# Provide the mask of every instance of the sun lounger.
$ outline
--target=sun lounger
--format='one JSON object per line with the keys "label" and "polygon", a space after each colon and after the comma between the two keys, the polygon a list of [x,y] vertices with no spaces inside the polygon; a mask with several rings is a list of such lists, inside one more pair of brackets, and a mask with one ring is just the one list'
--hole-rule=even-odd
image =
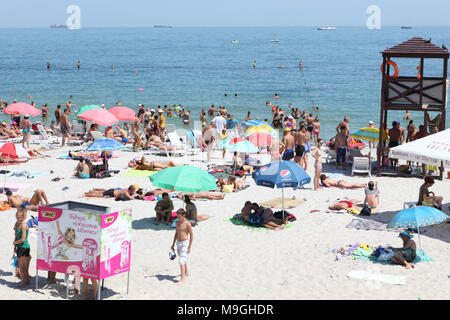
{"label": "sun lounger", "polygon": [[33,139],[32,143],[37,144],[61,144],[61,138],[56,136],[53,136],[49,135],[43,126],[44,125],[39,124],[37,126],[39,133],[39,138],[37,139]]}
{"label": "sun lounger", "polygon": [[333,161],[336,161],[336,157],[337,157],[336,151],[328,148],[328,149],[325,150],[326,155],[325,160],[327,164]]}
{"label": "sun lounger", "polygon": [[370,159],[366,157],[354,157],[353,159],[353,163],[351,172],[351,176],[355,175],[353,174],[356,173],[366,173],[370,176],[371,176],[371,172]]}

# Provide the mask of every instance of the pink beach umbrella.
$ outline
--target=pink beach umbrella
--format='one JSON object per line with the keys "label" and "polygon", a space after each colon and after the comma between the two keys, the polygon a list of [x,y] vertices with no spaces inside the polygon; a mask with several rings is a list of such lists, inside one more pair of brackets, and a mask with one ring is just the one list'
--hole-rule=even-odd
{"label": "pink beach umbrella", "polygon": [[[29,154],[20,144],[16,144],[12,143],[8,142],[10,143],[6,143],[0,144],[0,152],[2,156],[7,158],[6,168],[7,170],[9,158],[15,159],[24,158],[32,158]],[[6,174],[4,180],[3,190],[5,189],[6,181]]]}
{"label": "pink beach umbrella", "polygon": [[35,116],[41,113],[41,110],[38,109],[26,103],[18,102],[20,103],[15,103],[7,106],[3,111],[4,113],[9,114],[22,115]]}
{"label": "pink beach umbrella", "polygon": [[107,110],[103,109],[93,109],[86,111],[78,115],[78,118],[87,121],[93,122],[98,124],[102,126],[111,126],[119,121],[119,119],[113,114]]}
{"label": "pink beach umbrella", "polygon": [[124,121],[135,121],[137,116],[135,112],[130,108],[123,106],[115,106],[108,110],[111,113],[118,119]]}
{"label": "pink beach umbrella", "polygon": [[248,136],[247,139],[248,140],[253,144],[258,147],[263,147],[270,146],[272,142],[272,135],[267,133],[255,133]]}

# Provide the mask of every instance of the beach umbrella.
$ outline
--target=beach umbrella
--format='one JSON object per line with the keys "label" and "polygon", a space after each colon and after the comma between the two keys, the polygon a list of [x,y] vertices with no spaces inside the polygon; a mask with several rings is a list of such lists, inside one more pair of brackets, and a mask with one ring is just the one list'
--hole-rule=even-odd
{"label": "beach umbrella", "polygon": [[24,115],[31,116],[35,116],[41,113],[41,110],[38,109],[30,105],[25,103],[19,102],[20,103],[15,103],[7,106],[7,107],[3,109],[3,112],[7,114]]}
{"label": "beach umbrella", "polygon": [[77,117],[82,113],[89,110],[96,109],[100,109],[102,108],[98,105],[86,105],[82,107],[81,107],[77,113],[74,115]]}
{"label": "beach umbrella", "polygon": [[217,189],[215,178],[207,172],[199,168],[186,165],[180,166],[170,167],[162,170],[150,176],[150,180],[154,186],[162,188],[184,192],[189,192],[196,193],[196,192],[213,190]]}
{"label": "beach umbrella", "polygon": [[449,216],[443,212],[433,207],[425,206],[418,206],[399,211],[389,222],[387,226],[389,228],[417,228],[420,249],[421,249],[421,245],[419,228],[422,227],[441,223],[447,220]]}
{"label": "beach umbrella", "polygon": [[258,148],[249,141],[239,137],[234,137],[236,138],[229,138],[218,142],[218,145],[229,151],[235,152],[248,153],[256,153],[259,151]]}
{"label": "beach umbrella", "polygon": [[245,130],[246,135],[248,135],[256,133],[271,133],[275,131],[273,128],[266,124],[262,124],[262,125],[253,126],[249,127]]}
{"label": "beach umbrella", "polygon": [[374,127],[365,127],[359,129],[355,132],[350,135],[350,137],[352,137],[356,139],[359,139],[374,142],[378,142],[379,138],[379,134],[380,130],[378,128]]}
{"label": "beach umbrella", "polygon": [[268,123],[261,120],[248,120],[250,121],[243,122],[242,125],[248,127],[263,125],[265,125],[269,127],[271,127]]}
{"label": "beach umbrella", "polygon": [[117,106],[110,108],[108,111],[112,113],[117,119],[124,121],[135,121],[137,116],[135,112],[130,108],[123,106]]}
{"label": "beach umbrella", "polygon": [[283,219],[284,217],[284,188],[294,188],[299,187],[311,182],[311,179],[304,169],[299,166],[295,161],[274,161],[260,168],[253,173],[253,178],[257,185],[273,188],[276,187],[282,189],[282,205]]}
{"label": "beach umbrella", "polygon": [[78,115],[78,118],[84,120],[96,123],[103,126],[111,126],[119,121],[114,115],[107,110],[101,108],[99,109],[94,109],[88,110]]}
{"label": "beach umbrella", "polygon": [[114,139],[101,139],[96,141],[95,141],[90,144],[87,149],[87,151],[111,151],[122,150],[124,147],[124,145],[118,141]]}
{"label": "beach umbrella", "polygon": [[272,142],[272,135],[268,133],[254,133],[250,135],[246,138],[246,139],[252,143],[254,145],[258,147],[263,147],[270,146]]}
{"label": "beach umbrella", "polygon": [[[6,169],[7,171],[9,157],[10,158],[18,159],[21,158],[32,158],[29,154],[21,145],[12,143],[2,143],[4,144],[0,144],[0,153],[7,158]],[[5,189],[6,180],[6,176],[5,174],[3,190]]]}

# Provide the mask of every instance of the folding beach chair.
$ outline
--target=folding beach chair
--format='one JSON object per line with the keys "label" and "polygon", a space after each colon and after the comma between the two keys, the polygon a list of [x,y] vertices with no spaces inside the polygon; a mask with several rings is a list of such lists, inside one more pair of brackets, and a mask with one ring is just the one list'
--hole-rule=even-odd
{"label": "folding beach chair", "polygon": [[353,162],[351,174],[353,176],[355,172],[360,173],[368,173],[369,176],[371,176],[370,159],[367,157],[354,157],[353,160]]}

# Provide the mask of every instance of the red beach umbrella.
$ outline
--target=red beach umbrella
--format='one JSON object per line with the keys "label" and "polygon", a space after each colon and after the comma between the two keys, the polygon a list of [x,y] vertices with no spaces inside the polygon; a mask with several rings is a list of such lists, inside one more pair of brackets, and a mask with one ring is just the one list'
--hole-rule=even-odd
{"label": "red beach umbrella", "polygon": [[19,102],[20,103],[15,103],[7,106],[3,111],[4,113],[9,114],[22,115],[35,116],[41,113],[41,110],[38,109],[30,105],[25,103]]}
{"label": "red beach umbrella", "polygon": [[78,115],[78,118],[84,120],[96,123],[102,126],[111,126],[119,121],[119,119],[110,112],[107,110],[103,109],[99,108],[101,109],[92,109],[84,112]]}
{"label": "red beach umbrella", "polygon": [[255,133],[248,136],[247,139],[248,140],[254,145],[258,147],[261,147],[270,146],[272,142],[272,135],[267,133]]}
{"label": "red beach umbrella", "polygon": [[118,119],[124,121],[135,121],[137,116],[135,112],[131,108],[123,106],[115,106],[108,110],[111,113]]}

